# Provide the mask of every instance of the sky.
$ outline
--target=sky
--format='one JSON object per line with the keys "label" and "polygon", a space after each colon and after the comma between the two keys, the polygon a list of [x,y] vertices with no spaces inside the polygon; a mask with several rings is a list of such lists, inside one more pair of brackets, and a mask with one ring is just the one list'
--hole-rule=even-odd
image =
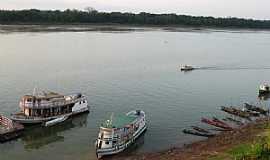
{"label": "sky", "polygon": [[184,14],[198,16],[230,17],[250,18],[257,19],[270,19],[270,0],[0,0],[0,9],[27,9],[31,8],[42,9],[56,9],[63,10],[68,8],[71,9],[78,9],[82,10],[86,7],[91,6],[99,11],[108,12],[118,11],[123,12],[132,12],[137,13],[141,12],[160,13],[169,13]]}

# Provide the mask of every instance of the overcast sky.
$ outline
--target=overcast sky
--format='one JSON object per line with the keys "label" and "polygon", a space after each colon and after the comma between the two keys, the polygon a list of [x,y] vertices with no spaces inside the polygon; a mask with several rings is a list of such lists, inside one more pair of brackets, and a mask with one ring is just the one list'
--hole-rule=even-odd
{"label": "overcast sky", "polygon": [[88,6],[93,7],[100,11],[104,11],[109,12],[113,11],[130,12],[138,12],[165,13],[175,13],[179,14],[200,15],[205,16],[226,17],[230,16],[235,17],[251,18],[260,19],[270,19],[270,0],[0,0],[0,9],[26,9],[30,8],[45,9],[59,9],[61,10],[69,8],[72,9],[83,9]]}

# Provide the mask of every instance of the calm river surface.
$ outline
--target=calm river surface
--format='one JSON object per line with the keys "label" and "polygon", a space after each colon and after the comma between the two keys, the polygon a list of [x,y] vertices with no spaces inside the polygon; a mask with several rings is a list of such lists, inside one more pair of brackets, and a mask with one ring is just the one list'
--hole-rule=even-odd
{"label": "calm river surface", "polygon": [[[257,90],[260,83],[270,82],[270,32],[264,31],[257,32],[247,31],[214,31],[178,32],[158,30],[122,32],[52,32],[0,33],[0,113],[9,115],[19,110],[18,103],[21,96],[32,92],[34,87],[66,94],[71,93],[82,92],[88,96],[91,112],[77,117],[57,126],[43,129],[38,127],[27,128],[25,135],[17,140],[6,143],[0,145],[0,160],[11,160],[15,159],[26,160],[92,160],[96,159],[94,145],[94,141],[97,136],[100,123],[110,117],[111,113],[125,113],[133,109],[142,109],[146,112],[149,127],[146,133],[139,139],[138,144],[122,155],[159,151],[176,145],[180,145],[201,139],[196,137],[182,134],[182,129],[191,125],[199,125],[200,118],[204,116],[224,116],[218,107],[222,105],[239,105],[244,102],[260,103],[269,106],[267,101],[259,102],[257,95]],[[180,64],[189,64],[203,68],[187,73],[180,72],[179,68]]]}

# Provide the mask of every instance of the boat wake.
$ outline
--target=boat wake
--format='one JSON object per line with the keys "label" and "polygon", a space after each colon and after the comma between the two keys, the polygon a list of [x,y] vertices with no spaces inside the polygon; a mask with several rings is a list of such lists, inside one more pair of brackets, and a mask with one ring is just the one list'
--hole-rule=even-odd
{"label": "boat wake", "polygon": [[270,70],[270,67],[262,66],[257,67],[245,66],[232,66],[228,67],[224,66],[208,66],[204,67],[197,67],[194,69],[199,70]]}

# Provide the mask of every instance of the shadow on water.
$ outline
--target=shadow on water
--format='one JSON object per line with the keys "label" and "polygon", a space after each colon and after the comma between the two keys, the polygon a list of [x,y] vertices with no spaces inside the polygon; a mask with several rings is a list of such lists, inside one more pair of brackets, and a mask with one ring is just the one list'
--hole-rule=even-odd
{"label": "shadow on water", "polygon": [[143,146],[145,139],[144,141],[145,132],[141,134],[141,135],[132,145],[122,152],[118,154],[110,156],[106,156],[101,159],[104,160],[110,160],[125,159],[125,157],[131,156],[132,155],[136,155],[138,152],[140,148],[141,147]]}
{"label": "shadow on water", "polygon": [[85,113],[71,118],[60,124],[53,126],[49,127],[33,126],[28,126],[25,131],[23,137],[21,138],[24,145],[25,149],[38,149],[49,144],[61,141],[64,141],[65,137],[62,135],[60,135],[60,133],[71,129],[76,127],[80,128],[87,125],[87,119],[88,113]]}

